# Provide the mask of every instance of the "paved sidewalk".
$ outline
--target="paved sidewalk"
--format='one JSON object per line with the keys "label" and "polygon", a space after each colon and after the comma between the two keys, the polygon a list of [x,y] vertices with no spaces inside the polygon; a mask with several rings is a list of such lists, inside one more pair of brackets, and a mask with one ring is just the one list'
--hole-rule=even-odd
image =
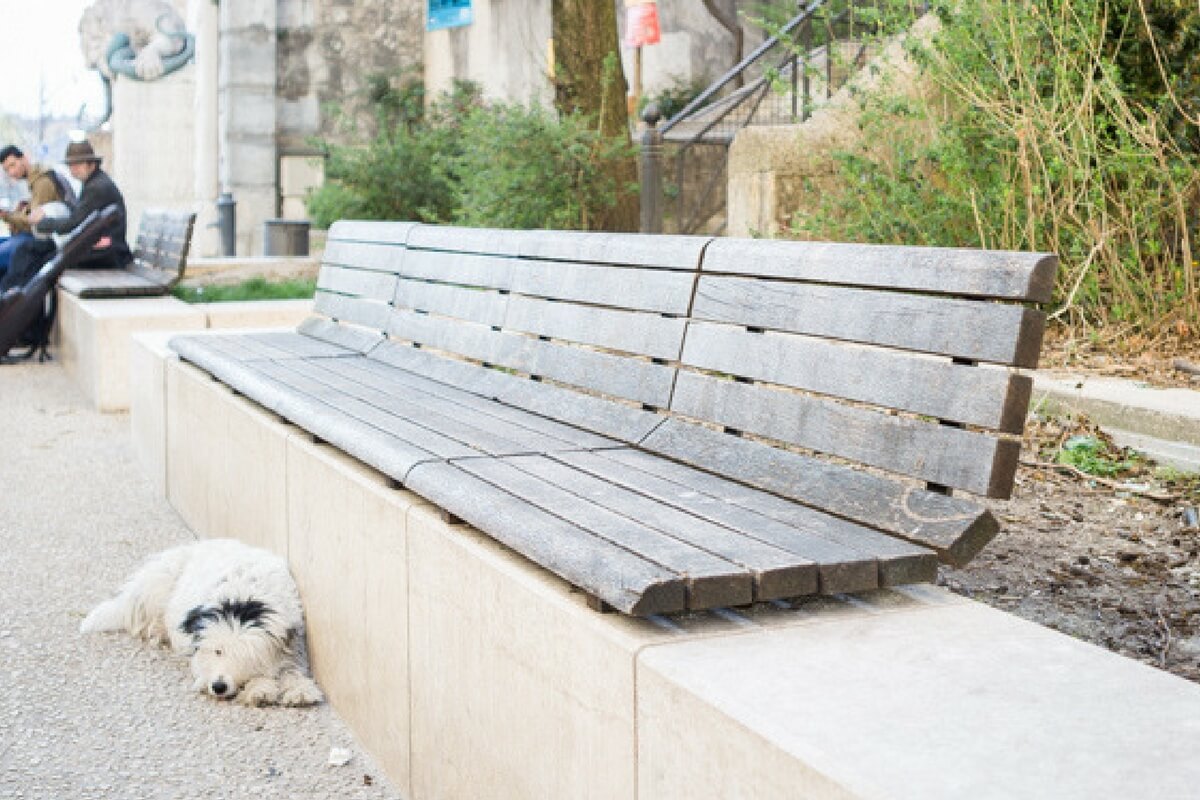
{"label": "paved sidewalk", "polygon": [[[0,637],[0,798],[51,800],[123,800],[135,798],[398,798],[377,768],[326,704],[313,709],[252,709],[214,701],[190,692],[187,662],[119,635],[80,636],[76,629],[87,610],[114,589],[145,555],[192,537],[165,500],[155,494],[133,460],[126,415],[101,415],[87,409],[79,392],[57,365],[0,366]],[[352,749],[353,761],[339,768],[326,765],[333,746]]]}

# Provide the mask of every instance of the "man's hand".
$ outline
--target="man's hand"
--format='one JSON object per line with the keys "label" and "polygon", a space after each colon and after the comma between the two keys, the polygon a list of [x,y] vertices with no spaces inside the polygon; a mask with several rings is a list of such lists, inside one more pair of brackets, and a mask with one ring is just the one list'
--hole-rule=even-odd
{"label": "man's hand", "polygon": [[102,236],[96,243],[93,247],[93,249],[104,249],[110,247],[112,244],[112,238],[109,236]]}
{"label": "man's hand", "polygon": [[45,214],[44,209],[39,206],[39,207],[32,209],[29,214],[29,222],[34,225],[40,222],[44,218]]}

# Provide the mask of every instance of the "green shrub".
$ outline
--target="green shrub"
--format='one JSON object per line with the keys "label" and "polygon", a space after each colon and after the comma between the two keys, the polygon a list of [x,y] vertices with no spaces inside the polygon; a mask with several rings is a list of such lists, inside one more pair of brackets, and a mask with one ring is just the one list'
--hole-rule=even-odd
{"label": "green shrub", "polygon": [[885,83],[883,90],[862,98],[862,146],[837,154],[839,187],[826,193],[817,211],[794,221],[798,236],[862,241],[1051,251],[1061,256],[1056,315],[1082,331],[1102,327],[1118,332],[1132,328],[1148,332],[1200,330],[1200,287],[1192,242],[1200,160],[1172,120],[1184,111],[1170,102],[1159,73],[1159,85],[1121,70],[1124,62],[1146,65],[1145,53],[1135,59],[1130,25],[1115,16],[1118,4],[1099,0],[1054,0],[1039,3],[957,0],[934,4],[943,26],[928,43],[909,41],[910,51],[920,66],[921,96],[907,99]]}
{"label": "green shrub", "polygon": [[609,161],[629,156],[629,145],[602,137],[588,119],[576,113],[560,117],[542,107],[498,104],[474,109],[463,122],[463,147],[453,162],[455,186],[455,222],[470,226],[521,228],[589,229],[598,212],[615,205],[619,187],[606,168]]}

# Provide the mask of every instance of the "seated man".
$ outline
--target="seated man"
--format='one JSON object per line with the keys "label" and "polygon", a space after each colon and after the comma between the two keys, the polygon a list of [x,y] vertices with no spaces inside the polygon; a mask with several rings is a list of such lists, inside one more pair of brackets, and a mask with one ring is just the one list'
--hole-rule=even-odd
{"label": "seated man", "polygon": [[74,177],[82,183],[82,190],[77,204],[69,216],[61,218],[49,218],[42,209],[34,209],[29,215],[37,233],[64,234],[76,228],[90,213],[116,203],[121,212],[90,253],[76,265],[83,268],[122,268],[134,259],[126,240],[125,202],[122,195],[112,180],[100,167],[101,160],[88,141],[69,143],[64,161]]}
{"label": "seated man", "polygon": [[49,168],[31,162],[16,145],[9,145],[0,150],[0,164],[11,179],[27,181],[30,194],[29,204],[20,204],[14,209],[0,213],[9,228],[11,236],[0,245],[0,278],[8,270],[14,252],[32,239],[30,215],[33,211],[48,203],[63,200],[58,184]]}

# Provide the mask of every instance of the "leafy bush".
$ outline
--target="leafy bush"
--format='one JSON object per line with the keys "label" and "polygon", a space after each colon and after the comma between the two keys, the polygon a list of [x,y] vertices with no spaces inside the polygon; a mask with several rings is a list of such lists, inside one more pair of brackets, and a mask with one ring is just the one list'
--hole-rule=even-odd
{"label": "leafy bush", "polygon": [[[1177,122],[1191,111],[1171,100],[1160,70],[1157,82],[1122,69],[1122,63],[1148,69],[1146,53],[1134,36],[1140,0],[1122,21],[1116,11],[1131,0],[1053,0],[1031,4],[994,0],[945,0],[933,4],[943,25],[930,41],[907,43],[921,69],[922,93],[898,94],[891,85],[862,99],[862,145],[837,154],[841,182],[814,213],[794,221],[797,235],[876,242],[1053,251],[1062,258],[1055,314],[1079,329],[1138,330],[1150,333],[1200,331],[1200,288],[1192,241],[1200,162]],[[1159,9],[1175,0],[1158,0]]]}
{"label": "leafy bush", "polygon": [[576,113],[559,117],[542,107],[499,104],[474,109],[466,118],[462,128],[463,146],[452,162],[455,198],[454,222],[470,226],[522,228],[590,229],[599,212],[615,206],[619,187],[606,166],[610,161],[630,156],[630,146],[621,140],[604,138],[586,117]]}

